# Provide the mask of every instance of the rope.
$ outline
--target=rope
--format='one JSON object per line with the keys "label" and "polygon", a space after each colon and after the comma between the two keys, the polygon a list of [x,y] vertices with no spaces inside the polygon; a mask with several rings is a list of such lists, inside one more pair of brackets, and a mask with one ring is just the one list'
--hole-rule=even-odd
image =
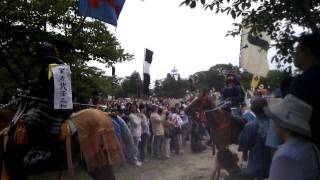
{"label": "rope", "polygon": [[0,106],[0,110],[4,109],[14,104],[22,99],[23,98],[19,98],[14,100],[13,100],[6,104]]}
{"label": "rope", "polygon": [[12,117],[11,126],[14,126],[23,114],[27,107],[27,103],[25,101],[24,103],[20,103],[18,109],[15,114],[13,118]]}
{"label": "rope", "polygon": [[[3,144],[3,148],[4,146],[3,152],[6,152],[6,148],[8,140],[8,136],[9,128],[10,127],[4,128],[2,131],[1,129],[0,136],[3,136],[4,137]],[[5,167],[4,162],[2,162],[2,169],[1,176],[1,180],[9,180],[9,175]]]}
{"label": "rope", "polygon": [[[39,101],[46,102],[50,102],[50,103],[54,101],[48,99],[31,96],[23,95],[17,95],[22,98],[34,100]],[[77,103],[73,103],[73,105],[85,106],[94,107],[99,107],[103,105],[95,105],[89,104]]]}

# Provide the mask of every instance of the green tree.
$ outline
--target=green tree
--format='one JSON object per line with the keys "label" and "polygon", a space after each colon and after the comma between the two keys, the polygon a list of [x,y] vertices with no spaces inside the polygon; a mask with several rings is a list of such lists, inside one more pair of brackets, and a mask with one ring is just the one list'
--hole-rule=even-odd
{"label": "green tree", "polygon": [[162,97],[162,93],[161,90],[162,92],[161,87],[162,89],[161,85],[161,81],[160,80],[156,80],[155,82],[155,86],[153,90],[153,92],[156,96],[161,97]]}
{"label": "green tree", "polygon": [[292,61],[294,50],[294,44],[297,38],[295,30],[298,26],[307,32],[319,32],[320,20],[320,0],[184,0],[180,5],[186,5],[194,9],[198,3],[205,7],[205,9],[209,9],[216,13],[223,13],[229,15],[233,18],[242,17],[242,23],[234,23],[235,29],[227,32],[228,35],[235,36],[241,34],[242,27],[244,26],[252,29],[253,33],[258,34],[265,31],[270,34],[273,41],[275,41],[275,46],[278,52],[276,54],[273,58],[273,61],[284,63],[291,63]]}
{"label": "green tree", "polygon": [[[261,77],[259,84],[263,84],[266,86],[264,87],[269,87],[272,89],[278,88],[279,87],[282,80],[290,76],[287,72],[279,70],[270,70],[267,75],[267,77]],[[250,89],[252,78],[253,75],[247,72],[243,72],[242,75],[241,83],[244,89]]]}
{"label": "green tree", "polygon": [[114,95],[116,94],[119,87],[117,84],[113,83],[113,79],[114,78],[105,76],[105,72],[95,67],[89,67],[85,66],[81,68],[78,68],[82,70],[80,71],[73,71],[72,76],[73,81],[72,82],[73,97],[86,98],[92,98],[94,93],[99,93],[102,97],[106,97],[109,95]]}
{"label": "green tree", "polygon": [[[241,85],[244,89],[250,89],[251,82],[252,78],[252,74],[248,72],[240,72],[239,67],[235,66],[231,64],[218,64],[216,65],[211,67],[208,71],[204,71],[198,72],[190,76],[194,81],[197,89],[209,89],[214,88],[218,91],[222,90],[225,84],[225,78],[228,73],[234,73],[239,76],[239,78]],[[290,75],[287,72],[279,70],[270,70],[266,78],[262,77],[261,76],[260,83],[261,84],[265,84],[263,85],[270,87],[272,89],[279,87],[281,81]]]}
{"label": "green tree", "polygon": [[136,71],[134,71],[131,75],[125,78],[121,84],[121,89],[117,96],[122,97],[140,97],[142,92],[142,80],[140,74]]}
{"label": "green tree", "polygon": [[161,81],[159,80],[156,81],[155,84],[154,92],[156,96],[160,97],[177,98],[181,98],[185,96],[186,95],[186,91],[188,87],[188,80],[185,80],[180,77],[180,75],[177,76],[177,80],[172,74],[168,73],[166,78]]}
{"label": "green tree", "polygon": [[272,89],[277,88],[279,87],[282,80],[290,76],[289,75],[289,74],[283,71],[277,70],[270,70],[268,73],[268,74],[266,78],[262,78],[261,84],[262,83],[266,85]]}
{"label": "green tree", "polygon": [[85,65],[87,61],[94,60],[103,63],[107,66],[117,62],[120,62],[133,59],[132,55],[125,53],[114,35],[109,32],[105,23],[88,18],[82,17],[77,15],[77,1],[57,0],[5,0],[0,2],[0,49],[0,66],[8,72],[14,81],[14,86],[27,88],[37,77],[38,73],[37,68],[40,63],[35,54],[37,45],[42,42],[48,42],[57,46],[59,52],[60,58],[70,65],[73,72],[79,72],[87,70]]}
{"label": "green tree", "polygon": [[216,65],[211,67],[208,71],[204,71],[198,72],[190,76],[194,81],[197,89],[210,89],[214,88],[218,91],[219,91],[223,88],[226,74],[231,72],[234,73],[239,74],[239,68],[230,64],[218,64]]}

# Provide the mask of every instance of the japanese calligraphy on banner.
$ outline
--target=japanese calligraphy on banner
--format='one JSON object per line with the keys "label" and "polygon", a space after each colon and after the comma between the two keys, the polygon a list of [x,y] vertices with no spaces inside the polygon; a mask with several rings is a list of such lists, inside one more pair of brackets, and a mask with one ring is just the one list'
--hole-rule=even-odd
{"label": "japanese calligraphy on banner", "polygon": [[71,74],[70,67],[67,65],[60,65],[53,68],[52,69],[54,80],[54,109],[73,109],[72,97],[71,80]]}

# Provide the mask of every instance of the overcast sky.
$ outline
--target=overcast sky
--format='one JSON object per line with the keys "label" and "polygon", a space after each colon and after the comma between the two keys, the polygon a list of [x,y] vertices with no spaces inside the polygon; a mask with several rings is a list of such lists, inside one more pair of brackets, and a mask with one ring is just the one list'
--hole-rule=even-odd
{"label": "overcast sky", "polygon": [[[191,9],[185,6],[179,7],[182,0],[127,0],[120,15],[117,28],[110,26],[110,30],[115,34],[125,51],[134,55],[135,59],[131,61],[115,64],[117,77],[129,76],[136,69],[142,76],[144,56],[144,47],[154,51],[153,60],[150,71],[152,84],[157,79],[165,78],[167,73],[169,73],[175,66],[182,77],[186,78],[190,75],[198,71],[208,70],[211,66],[221,63],[231,63],[235,65],[239,65],[240,37],[225,37],[227,31],[233,29],[232,23],[235,21],[229,16],[218,14],[214,14],[214,12],[209,10],[205,11],[202,7]],[[111,74],[111,69],[104,68],[104,65],[96,63],[89,63],[105,70],[108,76]]]}

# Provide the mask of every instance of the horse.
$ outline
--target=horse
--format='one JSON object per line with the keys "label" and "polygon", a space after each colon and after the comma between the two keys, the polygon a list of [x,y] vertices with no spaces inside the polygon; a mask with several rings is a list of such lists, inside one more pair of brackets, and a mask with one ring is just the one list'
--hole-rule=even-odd
{"label": "horse", "polygon": [[[97,109],[90,108],[82,110],[71,115],[69,120],[66,120],[61,126],[59,137],[57,137],[65,146],[64,163],[59,166],[52,169],[48,169],[46,173],[39,171],[40,172],[23,173],[15,171],[15,167],[10,167],[9,159],[7,159],[7,156],[16,156],[15,153],[19,151],[20,148],[25,149],[27,145],[17,145],[14,139],[12,141],[11,137],[16,137],[18,127],[9,127],[9,132],[2,134],[2,140],[8,137],[9,141],[5,150],[2,146],[0,150],[1,158],[1,166],[3,163],[5,168],[2,168],[1,179],[26,179],[28,175],[28,179],[41,179],[52,179],[52,176],[57,179],[62,179],[62,175],[68,168],[69,179],[80,179],[75,175],[75,170],[83,175],[93,179],[115,179],[112,169],[112,166],[124,162],[124,157],[121,146],[118,141],[113,127],[111,117],[106,113]],[[7,110],[0,110],[1,124],[1,129],[10,123],[15,115],[14,111],[6,109]],[[1,145],[6,146],[6,143],[1,142]],[[9,171],[4,171],[6,168]],[[78,167],[76,169],[74,165]]]}
{"label": "horse", "polygon": [[[212,144],[213,155],[226,148],[230,145],[234,143],[236,137],[237,138],[241,128],[237,128],[236,133],[234,127],[231,121],[230,112],[227,107],[228,103],[225,103],[221,105],[217,105],[218,100],[216,96],[205,96],[201,97],[197,97],[187,106],[185,111],[187,115],[191,116],[192,120],[199,118],[199,113],[205,113],[207,124],[211,130]],[[215,166],[212,173],[211,180],[219,179],[220,173],[220,166],[218,160],[215,155],[214,162]]]}

